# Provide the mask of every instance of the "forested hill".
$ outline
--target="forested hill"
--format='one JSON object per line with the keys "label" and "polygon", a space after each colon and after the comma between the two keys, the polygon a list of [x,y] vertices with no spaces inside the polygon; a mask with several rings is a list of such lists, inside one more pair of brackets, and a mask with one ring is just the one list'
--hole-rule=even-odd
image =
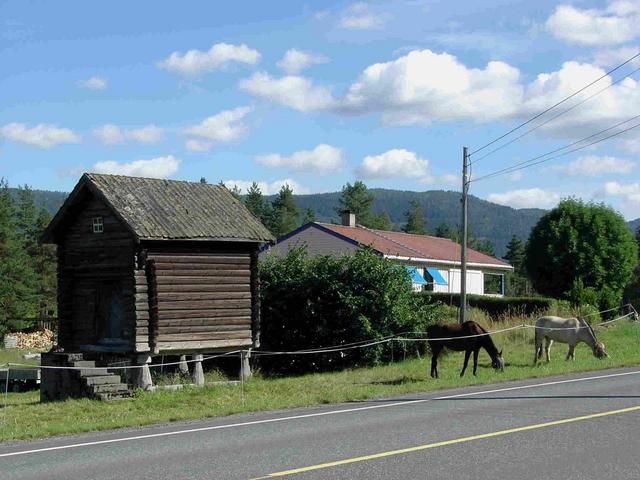
{"label": "forested hill", "polygon": [[[471,233],[476,237],[489,240],[493,243],[497,256],[503,256],[506,245],[514,234],[524,241],[528,238],[530,230],[544,212],[540,209],[516,209],[496,204],[471,196],[469,204],[469,216]],[[405,213],[411,200],[416,200],[421,206],[425,215],[426,226],[429,231],[434,231],[443,221],[453,226],[460,224],[460,192],[434,191],[419,192],[378,189],[369,189],[375,196],[373,211],[377,213],[387,210],[395,229],[401,228],[406,221]],[[318,221],[337,222],[338,218],[334,210],[338,203],[340,192],[294,196],[296,204],[301,212],[301,217],[308,208],[314,211]],[[61,192],[34,190],[35,201],[37,206],[44,204],[53,216],[66,198],[67,193]],[[634,232],[640,225],[640,218],[627,223]],[[18,189],[10,189],[14,195]],[[274,196],[266,198],[273,200]]]}
{"label": "forested hill", "polygon": [[[64,192],[40,190],[32,190],[34,195],[34,202],[36,207],[40,208],[43,204],[52,216],[55,214],[63,203],[69,193]],[[17,200],[18,188],[8,188],[14,200]]]}
{"label": "forested hill", "polygon": [[[416,200],[422,208],[425,216],[425,225],[428,231],[432,232],[443,222],[453,226],[460,225],[460,193],[448,191],[432,191],[420,192],[379,189],[368,190],[375,195],[373,213],[388,212],[395,229],[400,229],[406,221],[405,213],[408,209],[410,200]],[[490,240],[494,246],[496,254],[500,256],[505,253],[506,245],[514,234],[523,240],[528,238],[530,230],[544,212],[540,209],[522,209],[518,210],[486,201],[470,195],[469,212],[470,232],[477,238]],[[302,195],[295,196],[296,205],[304,212],[308,207],[316,212],[316,220],[325,222],[338,221],[335,211],[341,192],[320,194]]]}

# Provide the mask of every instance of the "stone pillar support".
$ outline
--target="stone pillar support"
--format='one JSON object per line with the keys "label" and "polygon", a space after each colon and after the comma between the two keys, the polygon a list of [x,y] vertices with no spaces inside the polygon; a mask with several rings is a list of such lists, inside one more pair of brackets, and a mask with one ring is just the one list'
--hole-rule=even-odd
{"label": "stone pillar support", "polygon": [[242,380],[246,380],[250,378],[252,374],[250,366],[251,349],[247,350],[243,350],[241,353],[241,360],[240,375]]}
{"label": "stone pillar support", "polygon": [[197,386],[204,386],[204,377],[202,365],[203,355],[201,354],[196,354],[192,356],[193,364],[191,374],[192,379],[193,383]]}
{"label": "stone pillar support", "polygon": [[150,370],[148,365],[151,361],[152,357],[147,354],[140,354],[135,357],[134,365],[141,366],[143,367],[134,369],[134,373],[133,378],[134,387],[139,388],[146,390],[151,390],[153,386]]}
{"label": "stone pillar support", "polygon": [[185,375],[189,373],[189,370],[188,365],[186,359],[186,355],[180,355],[178,367],[178,370],[180,374],[185,374]]}

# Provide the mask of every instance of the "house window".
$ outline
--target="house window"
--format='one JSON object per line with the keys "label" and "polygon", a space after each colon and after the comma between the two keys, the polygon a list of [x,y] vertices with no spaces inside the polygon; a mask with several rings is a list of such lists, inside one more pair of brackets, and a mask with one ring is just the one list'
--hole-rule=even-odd
{"label": "house window", "polygon": [[103,233],[104,231],[103,217],[94,217],[93,220],[93,233]]}

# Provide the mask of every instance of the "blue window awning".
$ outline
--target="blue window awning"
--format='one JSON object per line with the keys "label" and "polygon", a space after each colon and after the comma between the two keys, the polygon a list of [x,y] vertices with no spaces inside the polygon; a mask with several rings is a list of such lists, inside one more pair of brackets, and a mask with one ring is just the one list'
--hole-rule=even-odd
{"label": "blue window awning", "polygon": [[433,282],[438,285],[447,285],[447,281],[444,278],[440,273],[439,270],[433,267],[427,267],[426,270],[433,279]]}
{"label": "blue window awning", "polygon": [[428,283],[420,273],[418,272],[416,267],[406,266],[408,267],[405,267],[409,273],[411,277],[412,283],[417,284],[423,285],[427,285]]}

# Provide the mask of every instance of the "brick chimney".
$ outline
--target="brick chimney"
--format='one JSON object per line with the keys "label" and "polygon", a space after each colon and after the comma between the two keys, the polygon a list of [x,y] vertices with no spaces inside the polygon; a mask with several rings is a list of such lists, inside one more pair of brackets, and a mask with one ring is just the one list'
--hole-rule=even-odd
{"label": "brick chimney", "polygon": [[349,211],[343,211],[341,218],[343,227],[344,226],[355,227],[356,225],[356,218],[355,214]]}

